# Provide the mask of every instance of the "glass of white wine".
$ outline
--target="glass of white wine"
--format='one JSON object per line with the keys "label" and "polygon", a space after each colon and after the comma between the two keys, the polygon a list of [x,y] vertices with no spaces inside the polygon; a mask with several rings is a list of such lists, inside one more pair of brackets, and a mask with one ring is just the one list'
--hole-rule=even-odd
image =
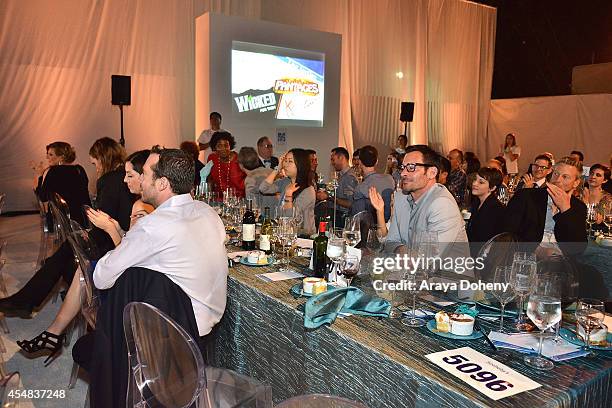
{"label": "glass of white wine", "polygon": [[551,370],[554,366],[553,362],[543,357],[542,356],[542,351],[544,331],[556,325],[562,319],[561,304],[561,295],[560,280],[556,278],[553,274],[540,274],[536,277],[534,288],[528,299],[527,315],[531,320],[540,330],[538,352],[537,356],[530,355],[523,358],[525,363],[531,367],[542,370]]}
{"label": "glass of white wine", "polygon": [[584,298],[578,300],[575,313],[577,322],[583,329],[587,339],[584,339],[585,345],[583,349],[587,351],[589,356],[593,356],[594,354],[591,349],[590,340],[590,334],[593,329],[599,327],[604,318],[604,303],[597,299],[592,299]]}
{"label": "glass of white wine", "polygon": [[507,331],[504,328],[504,314],[506,305],[516,297],[515,293],[507,287],[506,291],[502,289],[502,284],[509,283],[511,276],[512,268],[508,266],[497,266],[493,277],[494,289],[489,292],[499,301],[501,310],[500,317],[500,324],[499,331],[503,333]]}
{"label": "glass of white wine", "polygon": [[347,246],[353,248],[360,242],[361,238],[360,224],[358,220],[353,220],[352,217],[347,217],[345,221],[345,226],[342,235],[346,242]]}

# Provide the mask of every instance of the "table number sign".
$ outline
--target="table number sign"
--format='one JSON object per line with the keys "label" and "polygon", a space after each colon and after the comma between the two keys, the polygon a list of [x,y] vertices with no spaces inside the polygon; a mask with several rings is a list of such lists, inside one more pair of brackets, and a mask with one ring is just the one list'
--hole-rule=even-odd
{"label": "table number sign", "polygon": [[540,384],[520,374],[503,364],[480,353],[468,347],[433,353],[425,356],[435,364],[468,384],[491,399],[497,400],[540,387]]}

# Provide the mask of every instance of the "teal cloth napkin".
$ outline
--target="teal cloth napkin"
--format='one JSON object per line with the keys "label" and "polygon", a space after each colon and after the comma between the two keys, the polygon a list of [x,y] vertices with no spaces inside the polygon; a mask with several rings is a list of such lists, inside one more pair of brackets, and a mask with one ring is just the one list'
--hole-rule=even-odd
{"label": "teal cloth napkin", "polygon": [[200,178],[201,182],[205,182],[210,173],[212,168],[214,164],[214,163],[211,159],[200,171]]}
{"label": "teal cloth napkin", "polygon": [[305,305],[304,322],[304,327],[312,329],[317,328],[326,323],[330,324],[334,322],[339,313],[349,313],[359,315],[379,317],[388,317],[392,305],[387,301],[383,299],[367,295],[357,287],[348,287],[329,290],[318,295],[310,298]]}

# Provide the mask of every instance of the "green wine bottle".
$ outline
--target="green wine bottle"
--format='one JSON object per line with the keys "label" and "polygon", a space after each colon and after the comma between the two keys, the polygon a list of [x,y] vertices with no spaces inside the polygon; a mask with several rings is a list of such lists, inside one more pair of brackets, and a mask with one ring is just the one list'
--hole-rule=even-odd
{"label": "green wine bottle", "polygon": [[325,234],[326,226],[326,222],[319,222],[319,232],[318,236],[314,239],[313,246],[313,267],[314,273],[317,278],[321,278],[325,279],[327,276],[327,257],[326,252],[327,248],[328,240],[327,236]]}

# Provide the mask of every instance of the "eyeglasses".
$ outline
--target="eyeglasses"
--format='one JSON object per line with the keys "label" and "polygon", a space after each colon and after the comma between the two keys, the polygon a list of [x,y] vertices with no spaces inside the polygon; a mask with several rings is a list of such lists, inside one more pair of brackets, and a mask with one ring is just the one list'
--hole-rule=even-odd
{"label": "eyeglasses", "polygon": [[405,169],[409,172],[413,172],[415,171],[417,166],[421,166],[426,168],[431,167],[432,167],[432,165],[421,163],[406,163],[408,164],[403,164],[398,166],[399,170],[402,171]]}
{"label": "eyeglasses", "polygon": [[534,169],[546,170],[550,168],[550,166],[543,166],[533,163],[532,166]]}
{"label": "eyeglasses", "polygon": [[273,145],[271,144],[265,144],[263,145],[262,146],[262,147],[267,148],[273,148]]}

